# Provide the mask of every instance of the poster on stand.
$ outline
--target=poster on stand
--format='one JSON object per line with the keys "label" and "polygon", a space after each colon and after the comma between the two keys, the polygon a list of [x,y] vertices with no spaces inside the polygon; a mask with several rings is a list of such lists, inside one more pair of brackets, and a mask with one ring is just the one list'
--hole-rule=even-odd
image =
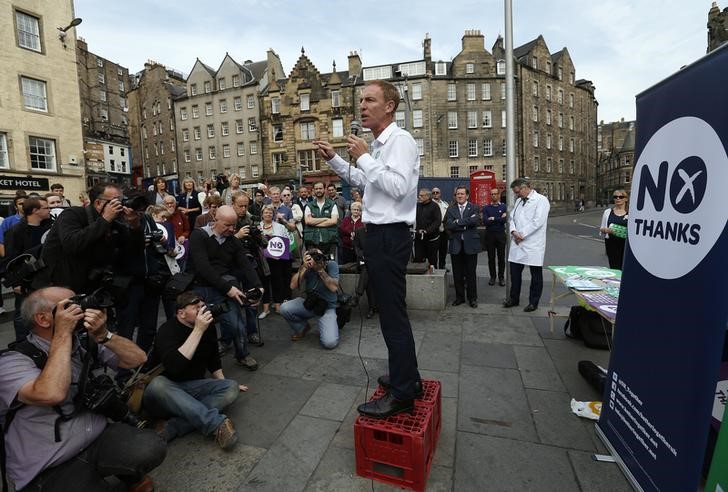
{"label": "poster on stand", "polygon": [[722,275],[728,270],[728,244],[726,194],[728,187],[728,121],[725,110],[728,106],[728,48],[713,52],[637,96],[637,141],[630,201],[628,234],[613,344],[601,418],[596,428],[636,490],[698,490],[704,460],[728,317],[728,285]]}

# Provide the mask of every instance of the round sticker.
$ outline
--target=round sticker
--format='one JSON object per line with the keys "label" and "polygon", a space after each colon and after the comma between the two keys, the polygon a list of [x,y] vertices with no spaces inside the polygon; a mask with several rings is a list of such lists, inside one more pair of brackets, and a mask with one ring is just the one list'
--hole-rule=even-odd
{"label": "round sticker", "polygon": [[272,236],[268,241],[267,250],[271,257],[276,258],[280,258],[284,254],[286,249],[285,244],[282,238],[276,236]]}

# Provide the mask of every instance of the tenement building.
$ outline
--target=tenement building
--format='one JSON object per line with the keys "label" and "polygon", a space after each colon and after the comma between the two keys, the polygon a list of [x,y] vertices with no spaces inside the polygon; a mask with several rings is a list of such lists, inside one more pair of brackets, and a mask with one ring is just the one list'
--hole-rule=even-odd
{"label": "tenement building", "polygon": [[597,203],[605,204],[610,203],[613,191],[617,189],[630,189],[634,163],[636,125],[635,121],[627,121],[623,119],[617,122],[608,123],[600,122],[597,132],[597,149],[598,153],[597,174],[597,195],[596,199]]}
{"label": "tenement building", "polygon": [[724,8],[723,11],[720,10],[716,1],[714,0],[708,14],[708,21],[707,25],[708,31],[708,52],[712,51],[728,41],[728,7]]}
{"label": "tenement building", "polygon": [[185,95],[185,79],[182,73],[168,68],[150,59],[145,65],[144,69],[133,77],[131,89],[128,93],[128,100],[132,156],[133,184],[148,186],[154,177],[162,176],[171,181],[172,191],[176,185],[179,159],[177,153],[176,128],[174,114],[174,99]]}
{"label": "tenement building", "polygon": [[0,44],[3,48],[0,58],[0,202],[4,204],[18,190],[46,192],[51,184],[58,182],[64,185],[66,195],[74,204],[78,204],[78,196],[84,189],[83,142],[81,124],[81,107],[76,66],[76,38],[75,27],[81,19],[74,20],[74,9],[72,0],[45,2],[25,0],[0,0]]}
{"label": "tenement building", "polygon": [[201,182],[220,173],[239,175],[243,184],[249,187],[263,179],[263,147],[260,128],[261,113],[259,96],[268,86],[274,74],[284,73],[279,58],[273,51],[269,50],[265,61],[237,63],[228,53],[216,70],[197,60],[185,82],[187,93],[174,100],[180,176],[190,176]]}
{"label": "tenement building", "polygon": [[87,187],[90,187],[101,181],[115,182],[125,186],[131,185],[131,153],[129,127],[127,91],[131,88],[128,69],[89,51],[86,41],[78,37],[76,44],[77,63],[85,157]]}

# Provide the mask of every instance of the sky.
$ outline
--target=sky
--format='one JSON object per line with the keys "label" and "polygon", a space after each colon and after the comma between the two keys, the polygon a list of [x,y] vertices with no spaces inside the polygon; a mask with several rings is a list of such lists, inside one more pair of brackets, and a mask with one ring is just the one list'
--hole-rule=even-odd
{"label": "sky", "polygon": [[[219,0],[210,2],[183,0],[128,0],[120,2],[101,2],[97,0],[75,0],[76,17],[84,18],[76,33],[86,40],[90,51],[136,72],[150,59],[187,74],[198,57],[209,66],[217,69],[227,52],[239,62],[265,60],[267,49],[272,48],[280,57],[287,76],[305,47],[306,54],[322,73],[330,72],[334,60],[338,70],[346,70],[349,51],[358,50],[364,67],[422,59],[422,42],[427,32],[432,40],[432,60],[450,60],[460,51],[462,34],[469,29],[478,29],[485,37],[486,50],[490,51],[498,35],[505,33],[504,0],[434,0],[378,2],[374,3],[333,0]],[[707,16],[712,0],[513,0],[513,35],[515,48],[542,34],[550,51],[554,53],[567,46],[575,67],[577,79],[588,79],[594,83],[599,104],[598,119],[606,122],[635,119],[635,96],[681,68],[705,55],[707,44]],[[728,7],[728,0],[719,0],[719,8]]]}

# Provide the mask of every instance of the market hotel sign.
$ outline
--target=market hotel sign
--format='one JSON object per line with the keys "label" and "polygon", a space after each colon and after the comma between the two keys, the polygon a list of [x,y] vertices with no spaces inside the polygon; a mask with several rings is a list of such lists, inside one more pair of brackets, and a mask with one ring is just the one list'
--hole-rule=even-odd
{"label": "market hotel sign", "polygon": [[15,190],[20,189],[32,191],[45,191],[49,190],[49,182],[48,178],[40,178],[28,176],[27,177],[17,176],[12,176],[0,175],[0,190]]}

